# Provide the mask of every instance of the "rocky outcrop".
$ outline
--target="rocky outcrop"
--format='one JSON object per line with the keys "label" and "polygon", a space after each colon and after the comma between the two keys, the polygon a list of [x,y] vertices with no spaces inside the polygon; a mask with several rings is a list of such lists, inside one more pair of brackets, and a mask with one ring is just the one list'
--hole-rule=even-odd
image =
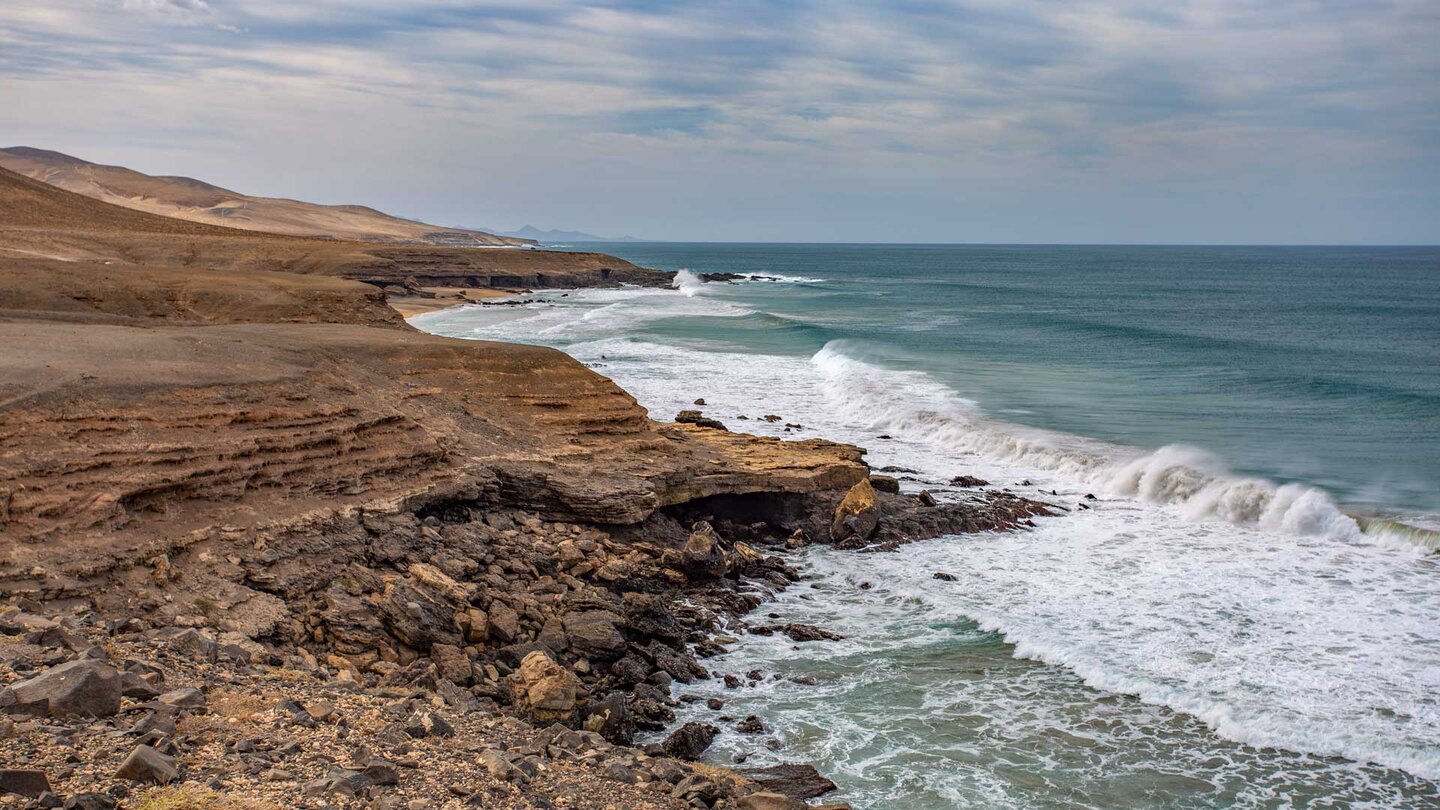
{"label": "rocky outcrop", "polygon": [[81,659],[55,666],[31,678],[14,683],[4,693],[0,693],[0,705],[19,711],[55,716],[81,716],[108,717],[119,712],[121,701],[121,677],[113,667],[98,661]]}
{"label": "rocky outcrop", "polygon": [[758,783],[763,789],[787,796],[793,799],[805,800],[824,795],[837,789],[835,783],[818,773],[814,767],[806,764],[780,764],[762,768],[748,768],[740,771],[747,777]]}
{"label": "rocky outcrop", "polygon": [[872,538],[879,525],[879,511],[876,505],[877,494],[868,479],[855,484],[847,493],[835,509],[829,532],[832,542],[862,545]]}
{"label": "rocky outcrop", "polygon": [[570,722],[575,716],[578,704],[579,680],[571,671],[558,664],[543,652],[535,651],[526,655],[513,677],[513,700],[517,709],[535,721],[544,724],[555,722]]}

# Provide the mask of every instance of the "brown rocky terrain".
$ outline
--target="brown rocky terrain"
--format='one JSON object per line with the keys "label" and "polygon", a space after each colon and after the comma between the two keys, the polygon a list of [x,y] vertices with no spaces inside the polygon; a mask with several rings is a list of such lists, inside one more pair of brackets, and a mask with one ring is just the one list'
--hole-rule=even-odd
{"label": "brown rocky terrain", "polygon": [[397,217],[360,205],[322,205],[295,200],[247,195],[187,177],[147,175],[124,167],[97,164],[54,151],[24,147],[0,148],[0,167],[112,205],[179,219],[245,230],[351,241],[386,242],[457,246],[515,247],[534,244],[533,240],[518,239],[467,229],[442,227]]}
{"label": "brown rocky terrain", "polygon": [[[681,423],[656,423],[625,391],[556,350],[427,336],[407,327],[385,303],[386,290],[358,269],[375,247],[241,233],[116,208],[0,171],[0,474],[0,601],[0,686],[0,806],[53,807],[631,807],[795,808],[829,784],[799,763],[787,774],[735,773],[694,763],[718,729],[689,723],[658,745],[635,747],[638,733],[664,730],[674,717],[675,685],[718,676],[702,663],[735,639],[715,634],[723,617],[733,633],[762,597],[798,577],[784,555],[812,542],[879,551],[914,538],[1021,526],[1045,507],[1009,494],[979,491],[945,504],[868,472],[861,449],[816,439],[788,442],[731,432],[696,415]],[[598,284],[660,276],[599,255],[477,250],[472,254],[534,256],[545,279]],[[488,287],[497,272],[461,249],[400,248],[403,283],[443,277]],[[823,644],[826,630],[784,623],[750,628]]]}

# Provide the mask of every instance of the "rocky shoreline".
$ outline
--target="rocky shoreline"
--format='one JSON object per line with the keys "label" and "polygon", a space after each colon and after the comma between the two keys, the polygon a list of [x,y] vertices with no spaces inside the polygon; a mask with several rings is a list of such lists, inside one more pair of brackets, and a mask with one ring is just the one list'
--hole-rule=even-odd
{"label": "rocky shoreline", "polygon": [[[764,718],[670,728],[687,683],[718,677],[738,687],[767,674],[714,672],[704,663],[746,633],[782,633],[799,643],[826,643],[826,629],[748,615],[799,576],[788,555],[813,542],[878,552],[921,537],[1022,527],[1048,508],[1005,492],[971,490],[952,503],[901,491],[897,479],[870,474],[861,449],[822,440],[784,441],[731,432],[700,414],[658,423],[612,382],[553,349],[426,336],[403,324],[384,296],[421,287],[539,286],[664,277],[593,253],[397,251],[387,274],[313,258],[373,254],[373,248],[233,232],[124,211],[0,171],[0,240],[26,256],[0,261],[0,338],[11,351],[0,359],[0,808],[272,808],[793,808],[828,791],[828,781],[801,762],[773,771],[732,771],[696,761],[716,734],[763,730]],[[540,285],[481,264],[512,253],[545,274]],[[636,744],[641,735],[667,732],[658,744]]]}
{"label": "rocky shoreline", "polygon": [[[247,635],[253,607],[216,598],[174,599],[173,587],[199,576],[193,565],[226,565],[199,552],[144,571],[148,582],[126,589],[125,608],[93,609],[93,601],[13,599],[0,618],[0,706],[10,719],[0,722],[0,784],[12,792],[0,805],[89,808],[174,795],[299,807],[573,806],[794,808],[830,784],[801,763],[779,772],[734,773],[694,763],[720,728],[691,722],[658,745],[634,747],[636,733],[665,729],[687,683],[714,676],[738,687],[765,674],[709,672],[703,662],[736,640],[719,632],[784,633],[800,644],[834,637],[821,627],[749,624],[747,614],[798,577],[785,553],[816,541],[869,551],[933,534],[1011,528],[1047,511],[1043,505],[994,491],[951,505],[899,494],[880,476],[878,491],[868,478],[842,494],[719,496],[677,506],[626,528],[548,521],[531,512],[452,502],[366,520],[352,559],[333,561],[338,578],[324,583],[273,576],[266,592],[298,608],[283,625]],[[763,718],[747,718],[736,734],[763,728]]]}

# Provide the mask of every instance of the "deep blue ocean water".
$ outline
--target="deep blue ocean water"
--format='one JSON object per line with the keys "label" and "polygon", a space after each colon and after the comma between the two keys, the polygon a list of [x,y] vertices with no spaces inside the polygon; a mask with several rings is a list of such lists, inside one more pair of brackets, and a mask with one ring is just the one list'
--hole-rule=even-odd
{"label": "deep blue ocean water", "polygon": [[736,285],[722,295],[763,315],[650,323],[643,332],[666,340],[723,343],[742,351],[810,356],[830,341],[843,339],[846,353],[890,368],[924,370],[992,414],[1014,422],[1141,447],[1182,443],[1212,451],[1238,473],[1322,487],[1346,506],[1440,513],[1440,247],[1286,247],[761,245],[656,243],[585,245],[659,269],[785,275],[825,280],[803,285]]}

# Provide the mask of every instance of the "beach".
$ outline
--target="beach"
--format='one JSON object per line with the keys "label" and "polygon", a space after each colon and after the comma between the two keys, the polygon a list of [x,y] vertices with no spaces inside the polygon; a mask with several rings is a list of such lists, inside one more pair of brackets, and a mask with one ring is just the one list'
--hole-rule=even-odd
{"label": "beach", "polygon": [[467,304],[504,299],[522,292],[487,288],[474,289],[447,287],[420,288],[425,295],[396,295],[387,297],[387,303],[408,320],[420,315]]}

